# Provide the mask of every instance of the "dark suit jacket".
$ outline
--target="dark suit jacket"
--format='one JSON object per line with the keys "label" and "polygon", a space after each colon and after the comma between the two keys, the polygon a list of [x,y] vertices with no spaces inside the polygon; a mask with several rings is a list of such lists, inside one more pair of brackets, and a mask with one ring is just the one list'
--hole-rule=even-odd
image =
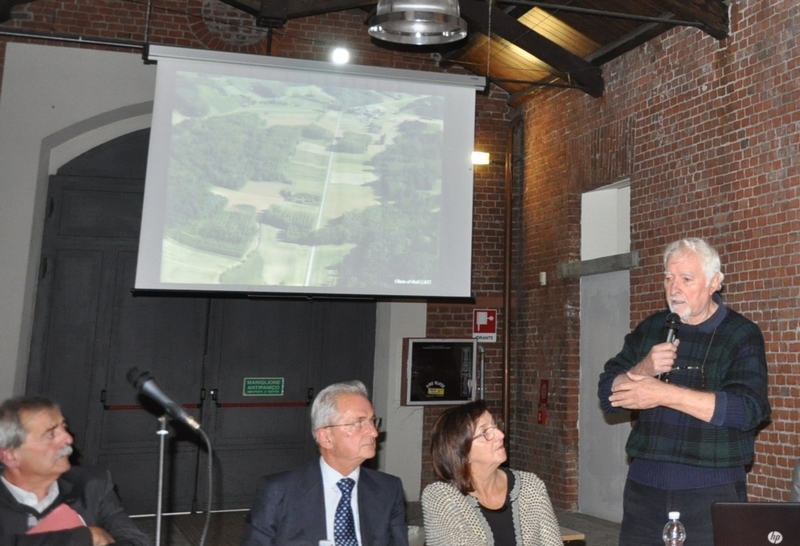
{"label": "dark suit jacket", "polygon": [[58,479],[59,495],[50,507],[41,514],[37,514],[33,509],[19,504],[4,485],[0,482],[0,546],[91,546],[93,542],[89,527],[79,527],[75,529],[30,535],[26,534],[28,529],[27,525],[28,513],[44,516],[57,506],[64,503],[69,505],[82,516],[88,526],[98,526],[104,529],[115,538],[117,546],[152,546],[153,541],[134,524],[124,511],[116,494],[109,473],[101,470],[74,467]]}
{"label": "dark suit jacket", "polygon": [[[253,507],[247,519],[242,539],[241,546],[318,546],[319,540],[327,540],[324,494],[319,460],[317,459],[296,469],[264,477],[259,482]],[[402,484],[398,477],[361,467],[358,485],[358,502],[361,540],[362,546],[408,546],[408,538]]]}

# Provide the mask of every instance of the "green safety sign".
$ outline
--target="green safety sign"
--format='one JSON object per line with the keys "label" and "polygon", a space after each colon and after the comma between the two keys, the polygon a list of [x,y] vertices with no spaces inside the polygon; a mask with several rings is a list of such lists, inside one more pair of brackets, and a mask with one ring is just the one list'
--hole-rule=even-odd
{"label": "green safety sign", "polygon": [[245,377],[243,384],[243,396],[283,396],[284,392],[284,378],[256,377]]}

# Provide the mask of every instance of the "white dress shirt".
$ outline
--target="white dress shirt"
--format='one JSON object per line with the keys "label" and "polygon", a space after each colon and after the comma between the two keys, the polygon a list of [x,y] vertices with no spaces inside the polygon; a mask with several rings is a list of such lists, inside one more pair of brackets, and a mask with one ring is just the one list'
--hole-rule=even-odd
{"label": "white dress shirt", "polygon": [[352,492],[351,499],[351,504],[354,520],[356,536],[359,544],[362,544],[360,532],[358,504],[358,484],[360,473],[360,467],[358,467],[348,476],[344,476],[335,470],[326,463],[323,457],[320,457],[320,466],[322,475],[325,504],[326,527],[328,540],[333,544],[334,538],[334,519],[337,507],[342,494],[337,484],[339,480],[349,477],[355,481],[355,485]]}
{"label": "white dress shirt", "polygon": [[[7,481],[4,477],[0,476],[0,479],[15,499],[21,504],[31,507],[35,510],[40,513],[47,509],[55,500],[58,497],[59,489],[57,481],[54,481],[51,485],[46,496],[40,502],[34,493],[25,490],[14,485]],[[32,514],[28,514],[28,527],[30,528],[36,525],[39,520]]]}

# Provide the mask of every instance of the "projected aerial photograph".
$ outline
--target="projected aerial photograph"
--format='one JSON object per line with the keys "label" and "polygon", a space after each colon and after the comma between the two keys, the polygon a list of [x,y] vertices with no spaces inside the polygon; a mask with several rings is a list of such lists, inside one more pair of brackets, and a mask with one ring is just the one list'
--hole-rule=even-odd
{"label": "projected aerial photograph", "polygon": [[435,282],[442,191],[443,97],[282,82],[239,77],[198,75],[190,72],[178,72],[172,111],[172,132],[162,249],[161,282],[257,286],[330,287],[335,292],[402,284],[426,285]]}

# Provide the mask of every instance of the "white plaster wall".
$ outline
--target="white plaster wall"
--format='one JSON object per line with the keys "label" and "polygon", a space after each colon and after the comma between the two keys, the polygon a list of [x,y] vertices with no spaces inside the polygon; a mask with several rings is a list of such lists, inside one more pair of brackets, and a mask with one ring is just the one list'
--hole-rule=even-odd
{"label": "white plaster wall", "polygon": [[[628,466],[625,445],[630,429],[630,416],[628,412],[612,415],[603,414],[597,396],[597,382],[605,362],[620,350],[624,336],[630,331],[630,273],[626,270],[584,277],[580,281],[581,330],[580,334],[579,459],[579,509],[581,513],[617,522],[622,519],[622,497]],[[583,194],[581,214],[581,260],[587,260],[630,252],[630,187],[628,180]]]}
{"label": "white plaster wall", "polygon": [[413,407],[401,406],[402,354],[403,338],[425,337],[427,305],[423,303],[379,303],[377,307],[376,342],[373,401],[376,414],[384,419],[383,429],[386,433],[380,449],[378,464],[379,469],[400,477],[403,483],[407,501],[414,502],[420,499],[423,408],[419,406]]}
{"label": "white plaster wall", "polygon": [[629,252],[630,246],[630,181],[627,180],[582,194],[581,221],[581,260],[587,260]]}
{"label": "white plaster wall", "polygon": [[103,142],[131,131],[149,126],[155,80],[155,66],[143,64],[140,52],[128,54],[29,44],[8,43],[0,102],[0,261],[0,399],[23,392],[29,352],[38,264],[44,220],[44,211],[48,177],[62,164]]}
{"label": "white plaster wall", "polygon": [[597,382],[605,362],[619,352],[625,335],[630,332],[630,273],[626,270],[583,277],[580,282],[581,305],[580,362],[579,429],[579,512],[615,522],[621,522],[623,493],[628,467],[625,445],[631,428],[629,411],[607,416],[602,410],[597,395]]}
{"label": "white plaster wall", "polygon": [[[0,400],[23,393],[30,347],[37,274],[43,228],[48,176],[73,158],[113,138],[150,126],[156,67],[143,62],[140,51],[130,53],[106,52],[63,47],[8,43],[0,102]],[[382,447],[379,463],[381,469],[402,477],[408,501],[419,500],[421,454],[422,408],[401,408],[402,338],[425,336],[426,305],[419,303],[380,303],[378,307],[374,388],[373,399],[377,413],[385,419],[386,441]]]}

